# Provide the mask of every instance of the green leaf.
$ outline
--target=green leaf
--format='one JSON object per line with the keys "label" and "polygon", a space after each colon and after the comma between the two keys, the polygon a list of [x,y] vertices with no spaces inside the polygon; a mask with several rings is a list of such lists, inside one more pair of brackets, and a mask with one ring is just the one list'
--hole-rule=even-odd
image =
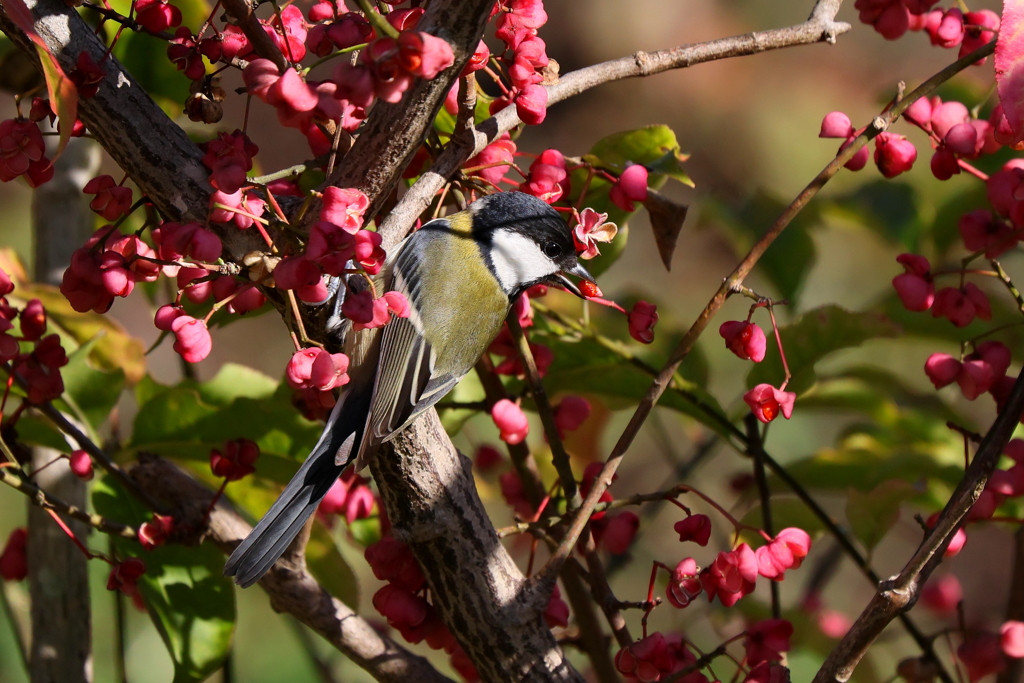
{"label": "green leaf", "polygon": [[[809,231],[821,222],[820,209],[813,203],[797,215],[758,261],[757,270],[765,276],[777,290],[779,297],[795,303],[797,294],[815,260],[816,250]],[[740,208],[736,209],[720,203],[710,203],[702,214],[702,222],[706,225],[725,224],[737,255],[745,254],[762,236],[767,229],[781,214],[786,207],[786,203],[759,191]]]}
{"label": "green leaf", "polygon": [[382,537],[380,519],[379,515],[375,515],[370,517],[354,521],[348,528],[355,542],[365,547],[373,544],[379,542]]}
{"label": "green leaf", "polygon": [[[881,337],[896,337],[900,332],[899,327],[883,316],[873,313],[852,312],[837,306],[831,305],[808,311],[792,324],[780,328],[780,335],[792,377],[788,390],[799,394],[810,388],[816,381],[814,367],[816,363],[834,351],[857,346],[870,339]],[[762,362],[754,366],[747,378],[748,388],[764,382],[778,387],[785,374],[776,345],[770,345],[770,350]]]}
{"label": "green leaf", "polygon": [[61,371],[65,387],[65,394],[77,409],[73,411],[82,415],[95,432],[104,423],[119,400],[125,381],[124,373],[120,368],[112,372],[106,372],[93,367],[89,360],[100,337],[95,337],[68,355],[69,362]]}
{"label": "green leaf", "polygon": [[[924,479],[955,485],[962,476],[962,467],[939,462],[933,455],[923,452],[872,450],[861,448],[844,448],[840,449],[825,449],[810,457],[786,465],[791,476],[807,488],[829,491],[844,491],[851,487],[860,491],[868,491],[887,480],[899,479],[909,483]],[[785,487],[772,477],[772,488],[781,490]]]}
{"label": "green leaf", "polygon": [[846,509],[846,515],[850,528],[854,535],[866,548],[870,553],[896,523],[899,518],[901,504],[921,493],[906,481],[896,480],[889,480],[883,482],[868,493],[864,493],[855,489],[849,491]]}
{"label": "green leaf", "polygon": [[[261,453],[256,465],[257,475],[285,484],[315,444],[322,429],[321,425],[304,419],[291,404],[291,390],[283,384],[269,398],[259,399],[242,396],[225,405],[212,405],[203,399],[203,392],[211,391],[186,382],[179,386],[157,391],[151,383],[144,388],[150,398],[141,404],[135,421],[130,448],[135,451],[143,450],[190,461],[205,462],[211,449],[221,447],[226,439],[247,438],[259,444]],[[221,400],[226,395],[215,392],[216,399]],[[229,370],[232,375],[241,371]]]}
{"label": "green leaf", "polygon": [[[662,186],[669,176],[693,187],[692,182],[680,166],[690,156],[681,152],[674,132],[666,125],[652,125],[640,129],[613,134],[598,141],[584,158],[599,168],[606,169],[618,174],[624,170],[628,162],[645,165],[650,172],[648,183],[650,187],[656,189]],[[587,185],[588,171],[581,169],[571,173],[572,189],[568,201],[576,206],[582,187],[587,186],[587,194],[581,206],[592,208],[599,213],[608,213],[608,220],[619,225],[619,233],[610,245],[600,245],[601,255],[585,263],[589,271],[596,276],[604,272],[614,263],[624,250],[628,235],[627,222],[634,212],[625,212],[610,201],[609,194],[612,183],[598,176],[593,177]]]}
{"label": "green leaf", "polygon": [[225,406],[239,398],[249,398],[258,400],[271,398],[277,389],[279,382],[256,370],[236,363],[225,363],[213,378],[198,385],[198,390],[201,397],[206,403],[216,406]]}
{"label": "green leaf", "polygon": [[61,452],[69,452],[71,448],[63,434],[52,425],[47,419],[28,414],[22,416],[18,421],[16,429],[17,441],[27,445],[39,445],[55,449]]}
{"label": "green leaf", "polygon": [[[599,140],[591,149],[590,154],[599,159],[602,166],[620,172],[625,169],[627,162],[646,165],[650,171],[670,175],[676,172],[679,164],[686,160],[689,156],[680,152],[680,147],[674,132],[666,125],[657,124],[634,130],[615,133]],[[688,178],[682,182],[692,185]]]}
{"label": "green leaf", "polygon": [[359,606],[359,589],[357,580],[351,568],[342,556],[331,533],[318,522],[313,524],[310,538],[306,548],[306,562],[310,571],[320,584],[331,594],[356,611]]}
{"label": "green leaf", "polygon": [[[622,356],[602,346],[593,339],[570,341],[550,339],[544,341],[552,346],[555,358],[544,379],[545,386],[552,395],[562,391],[566,392],[601,395],[610,408],[633,406],[644,397],[652,382],[652,376]],[[688,415],[723,435],[731,433],[728,427],[729,421],[715,398],[702,389],[699,385],[680,376],[659,400],[659,405],[673,409]]]}
{"label": "green leaf", "polygon": [[831,203],[842,212],[850,214],[858,223],[877,233],[890,243],[909,251],[919,251],[923,234],[919,196],[914,187],[906,183],[883,180],[876,180],[860,186],[848,194],[833,198]]}
{"label": "green leaf", "polygon": [[[121,538],[111,538],[120,557],[137,556],[146,563],[146,572],[137,583],[152,620],[167,647],[175,668],[173,683],[198,683],[222,667],[229,653],[236,618],[234,592],[231,581],[223,575],[224,555],[211,544],[190,547],[168,544],[143,554],[137,541]],[[105,517],[134,525],[142,524],[150,517],[141,505],[108,478],[104,476],[93,488],[93,504],[97,512]]]}

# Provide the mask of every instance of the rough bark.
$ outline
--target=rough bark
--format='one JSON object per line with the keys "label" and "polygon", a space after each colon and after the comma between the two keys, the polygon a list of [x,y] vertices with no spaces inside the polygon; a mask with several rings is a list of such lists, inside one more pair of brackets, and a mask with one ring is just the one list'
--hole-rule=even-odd
{"label": "rough bark", "polygon": [[[31,683],[92,683],[90,607],[87,560],[44,509],[30,504],[28,519],[28,557],[32,631],[29,671]],[[40,487],[66,501],[85,508],[86,488],[71,472],[66,460],[61,460],[38,473],[36,480]],[[32,468],[37,469],[61,455],[53,449],[38,447],[33,449]],[[69,526],[80,539],[85,538],[89,528],[81,522],[69,520]]]}
{"label": "rough bark", "polygon": [[533,594],[527,581],[503,547],[477,493],[469,460],[455,449],[432,409],[380,450],[370,465],[396,538],[410,544],[423,570],[436,605],[443,619],[473,661],[483,681],[518,683],[522,681],[583,681],[564,656],[541,615],[548,597]]}

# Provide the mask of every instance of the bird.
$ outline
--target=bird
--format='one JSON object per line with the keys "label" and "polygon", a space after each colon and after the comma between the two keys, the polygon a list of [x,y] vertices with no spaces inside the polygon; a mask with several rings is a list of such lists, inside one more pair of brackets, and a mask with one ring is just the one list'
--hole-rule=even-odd
{"label": "bird", "polygon": [[457,213],[427,222],[393,249],[375,280],[376,288],[403,293],[410,305],[408,318],[394,317],[383,328],[354,331],[350,323],[342,326],[342,349],[350,358],[349,382],[332,411],[317,443],[271,508],[227,560],[224,572],[245,588],[259,580],[281,556],[344,469],[351,464],[362,470],[379,445],[389,440],[448,393],[474,365],[500,331],[514,301],[529,288],[538,284],[555,284],[582,298],[587,298],[567,274],[593,283],[594,278],[579,262],[573,236],[565,220],[546,202],[525,193],[510,191],[487,195]]}

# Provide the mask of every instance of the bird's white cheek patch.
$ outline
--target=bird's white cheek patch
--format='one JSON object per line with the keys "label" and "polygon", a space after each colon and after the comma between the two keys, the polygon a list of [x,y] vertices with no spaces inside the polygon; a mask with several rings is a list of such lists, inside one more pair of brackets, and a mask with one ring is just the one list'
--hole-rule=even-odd
{"label": "bird's white cheek patch", "polygon": [[492,262],[495,272],[502,287],[507,292],[511,292],[523,283],[535,281],[554,274],[559,271],[557,265],[543,253],[535,241],[520,234],[503,230],[499,230],[494,234],[491,255]]}

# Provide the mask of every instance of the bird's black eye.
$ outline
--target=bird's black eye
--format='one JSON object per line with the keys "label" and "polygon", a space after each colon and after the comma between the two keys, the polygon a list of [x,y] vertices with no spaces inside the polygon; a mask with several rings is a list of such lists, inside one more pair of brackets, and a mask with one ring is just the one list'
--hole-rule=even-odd
{"label": "bird's black eye", "polygon": [[560,256],[562,252],[561,247],[557,243],[549,242],[543,245],[543,250],[544,254],[549,258],[554,259]]}

